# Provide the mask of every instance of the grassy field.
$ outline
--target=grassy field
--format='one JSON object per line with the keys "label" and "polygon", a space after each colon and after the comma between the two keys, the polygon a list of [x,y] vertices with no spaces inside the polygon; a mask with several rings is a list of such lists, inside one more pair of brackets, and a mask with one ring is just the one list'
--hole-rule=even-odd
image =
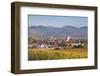
{"label": "grassy field", "polygon": [[48,60],[61,59],[74,59],[87,58],[87,53],[88,55],[87,50],[87,48],[76,48],[72,49],[70,48],[71,49],[57,50],[51,49],[47,49],[41,48],[43,49],[36,48],[38,49],[34,48],[30,49],[29,47],[28,52],[28,60]]}

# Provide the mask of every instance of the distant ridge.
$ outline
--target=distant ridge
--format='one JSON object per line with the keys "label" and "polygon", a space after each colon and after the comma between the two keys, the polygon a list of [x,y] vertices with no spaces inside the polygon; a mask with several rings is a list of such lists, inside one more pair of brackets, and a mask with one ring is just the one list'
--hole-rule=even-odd
{"label": "distant ridge", "polygon": [[49,37],[53,36],[57,38],[58,37],[62,37],[71,36],[72,38],[79,39],[87,39],[88,33],[88,27],[86,26],[80,27],[76,27],[68,25],[62,27],[58,27],[46,26],[38,25],[40,26],[29,26],[28,29],[28,33],[29,37],[31,37],[39,39],[40,38],[41,39],[45,38],[49,38]]}

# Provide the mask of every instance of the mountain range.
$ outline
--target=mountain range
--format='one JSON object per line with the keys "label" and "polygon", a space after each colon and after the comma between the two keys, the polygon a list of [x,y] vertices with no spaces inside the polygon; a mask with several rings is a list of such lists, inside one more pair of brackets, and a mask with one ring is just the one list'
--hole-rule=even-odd
{"label": "mountain range", "polygon": [[41,26],[28,26],[28,36],[33,38],[40,39],[53,37],[58,38],[63,38],[69,36],[72,38],[77,39],[87,39],[88,33],[88,27],[87,26],[81,27],[76,27],[68,25],[61,27],[46,26],[39,25]]}

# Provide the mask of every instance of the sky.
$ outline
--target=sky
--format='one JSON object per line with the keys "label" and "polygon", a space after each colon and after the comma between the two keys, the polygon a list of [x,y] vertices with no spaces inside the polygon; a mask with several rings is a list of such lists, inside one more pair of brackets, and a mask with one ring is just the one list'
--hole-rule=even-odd
{"label": "sky", "polygon": [[28,18],[28,25],[31,26],[48,26],[57,27],[70,26],[79,27],[83,27],[88,25],[88,17],[84,17],[74,16],[53,16],[47,15],[49,16],[45,15],[29,15]]}

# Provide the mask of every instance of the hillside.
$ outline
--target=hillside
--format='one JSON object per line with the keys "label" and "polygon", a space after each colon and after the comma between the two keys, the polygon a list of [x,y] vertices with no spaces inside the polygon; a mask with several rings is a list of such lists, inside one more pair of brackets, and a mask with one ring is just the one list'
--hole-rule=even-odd
{"label": "hillside", "polygon": [[65,37],[69,36],[76,39],[87,39],[88,34],[87,36],[88,28],[87,26],[82,27],[78,27],[70,26],[67,25],[62,27],[58,27],[44,26],[29,26],[28,29],[28,33],[29,37],[32,37],[37,39],[50,38],[52,36],[57,38],[62,37],[62,38]]}

